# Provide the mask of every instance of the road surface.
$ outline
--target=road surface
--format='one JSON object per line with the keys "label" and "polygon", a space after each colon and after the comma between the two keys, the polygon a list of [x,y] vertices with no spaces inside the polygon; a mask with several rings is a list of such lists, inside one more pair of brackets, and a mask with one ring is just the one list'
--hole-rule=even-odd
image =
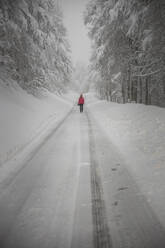
{"label": "road surface", "polygon": [[113,248],[165,248],[165,233],[155,214],[143,194],[139,189],[134,178],[133,178],[118,151],[97,124],[97,123],[89,113],[85,112],[81,115],[76,106],[71,113],[61,125],[43,144],[38,151],[34,153],[27,163],[23,165],[21,170],[10,179],[0,191],[0,248]]}

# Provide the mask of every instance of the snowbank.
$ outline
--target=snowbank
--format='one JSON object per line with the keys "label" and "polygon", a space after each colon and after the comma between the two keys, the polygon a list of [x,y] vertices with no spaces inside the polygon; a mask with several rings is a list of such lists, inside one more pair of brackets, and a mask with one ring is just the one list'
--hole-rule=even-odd
{"label": "snowbank", "polygon": [[0,165],[4,164],[4,163],[12,158],[19,152],[23,149],[38,136],[45,132],[48,132],[51,125],[55,126],[71,110],[73,104],[68,100],[50,93],[44,91],[37,98],[27,93],[21,89],[16,85],[13,87],[7,87],[0,85],[0,121],[1,125],[0,130]]}
{"label": "snowbank", "polygon": [[88,105],[89,110],[102,129],[107,133],[113,143],[120,152],[130,172],[134,177],[141,190],[146,196],[151,205],[156,211],[160,219],[165,227],[165,214],[164,210],[165,198],[164,199],[165,191],[165,182],[164,184],[165,175],[165,109],[153,106],[148,106],[137,104],[127,104],[123,105],[104,101],[96,102]]}

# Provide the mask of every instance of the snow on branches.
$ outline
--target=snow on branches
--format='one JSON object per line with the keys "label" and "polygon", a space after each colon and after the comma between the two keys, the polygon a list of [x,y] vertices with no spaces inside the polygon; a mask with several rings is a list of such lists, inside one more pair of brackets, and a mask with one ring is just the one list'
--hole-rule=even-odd
{"label": "snow on branches", "polygon": [[[15,1],[7,0],[2,0],[0,6],[0,33],[1,37],[0,48],[1,66],[3,66],[4,70],[8,70],[11,77],[16,80],[21,87],[31,93],[37,88],[44,87],[51,91],[61,91],[64,89],[64,85],[70,80],[71,64],[65,27],[63,24],[62,14],[57,1],[55,0],[38,0],[34,1],[30,0]],[[13,71],[17,72],[16,76],[13,78]]]}
{"label": "snow on branches", "polygon": [[117,87],[121,94],[124,102],[132,101],[140,103],[161,105],[159,106],[165,106],[165,85],[164,81],[165,71],[165,51],[164,47],[165,37],[165,6],[163,0],[157,1],[145,0],[102,0],[91,0],[87,6],[84,19],[89,31],[89,35],[93,42],[93,54],[91,60],[92,65],[91,68],[99,72],[102,80],[102,86],[99,79],[99,87],[104,88],[101,92],[105,91],[104,95],[106,99],[113,100],[112,94],[117,89],[114,89],[114,84],[112,83],[114,75],[121,73],[120,81],[121,87]]}

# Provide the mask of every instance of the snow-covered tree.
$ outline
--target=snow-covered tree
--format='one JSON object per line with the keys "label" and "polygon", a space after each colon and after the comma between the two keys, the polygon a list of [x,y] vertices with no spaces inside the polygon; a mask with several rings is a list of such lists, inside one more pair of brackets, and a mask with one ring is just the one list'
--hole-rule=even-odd
{"label": "snow-covered tree", "polygon": [[51,91],[61,91],[64,89],[64,85],[69,82],[70,78],[71,66],[69,55],[69,47],[67,39],[65,27],[64,28],[62,14],[57,1],[55,0],[18,0],[14,1],[10,0],[0,0],[0,62],[3,70],[7,70],[11,77],[15,79],[23,89],[32,92],[37,88],[42,87],[46,88]]}
{"label": "snow-covered tree", "polygon": [[75,65],[73,69],[72,76],[72,88],[80,93],[83,93],[88,91],[90,86],[89,72],[89,68],[85,63],[78,61]]}
{"label": "snow-covered tree", "polygon": [[89,34],[94,43],[93,48],[93,54],[91,61],[93,70],[99,71],[102,82],[102,86],[101,87],[105,89],[107,99],[113,100],[114,88],[113,78],[120,74],[120,81],[117,87],[118,91],[119,91],[117,95],[122,96],[124,102],[131,101],[148,104],[155,104],[165,106],[165,85],[164,80],[165,66],[165,51],[164,47],[165,37],[165,6],[163,0],[158,1],[144,0],[91,0],[87,6],[87,9],[85,15],[85,23],[89,29]]}

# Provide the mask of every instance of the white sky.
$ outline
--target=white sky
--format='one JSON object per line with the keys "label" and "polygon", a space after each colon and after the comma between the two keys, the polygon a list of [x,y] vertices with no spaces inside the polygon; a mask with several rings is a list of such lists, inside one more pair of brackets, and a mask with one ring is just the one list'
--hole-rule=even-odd
{"label": "white sky", "polygon": [[91,43],[89,38],[87,34],[88,31],[84,24],[83,19],[83,11],[85,10],[86,4],[89,0],[61,0],[60,2],[62,6],[64,18],[64,22],[66,29],[67,27],[68,36],[71,47],[73,63],[75,64],[76,62],[81,61],[87,64],[89,63],[89,61],[91,50]]}

